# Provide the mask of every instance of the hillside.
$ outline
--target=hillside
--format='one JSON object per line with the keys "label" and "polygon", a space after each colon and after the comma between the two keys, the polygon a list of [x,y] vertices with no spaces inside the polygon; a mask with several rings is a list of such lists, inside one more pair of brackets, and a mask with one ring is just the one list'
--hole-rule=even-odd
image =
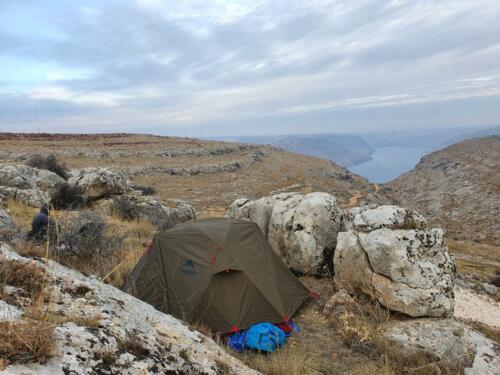
{"label": "hillside", "polygon": [[236,137],[231,139],[235,141],[256,143],[259,144],[269,144],[290,151],[334,161],[336,163],[342,166],[347,167],[369,161],[374,150],[361,136],[348,134],[301,134],[299,135],[261,136]]}
{"label": "hillside", "polygon": [[447,231],[449,237],[460,240],[471,240],[496,246],[500,245],[498,218],[500,214],[500,181],[498,177],[500,173],[500,137],[493,136],[473,139],[458,143],[423,157],[414,169],[386,185],[389,189],[389,194],[403,204],[417,209],[426,214],[432,224],[443,226]]}
{"label": "hillside", "polygon": [[155,187],[161,199],[178,198],[191,202],[201,216],[220,216],[231,202],[242,196],[257,198],[275,191],[291,191],[308,192],[316,190],[335,194],[342,204],[346,204],[354,194],[363,194],[362,202],[388,203],[387,198],[376,192],[375,187],[366,180],[329,161],[288,152],[271,146],[199,140],[186,138],[123,134],[91,135],[12,134],[0,132],[0,162],[23,162],[34,154],[54,154],[71,169],[99,166],[108,166],[128,172],[134,183]]}

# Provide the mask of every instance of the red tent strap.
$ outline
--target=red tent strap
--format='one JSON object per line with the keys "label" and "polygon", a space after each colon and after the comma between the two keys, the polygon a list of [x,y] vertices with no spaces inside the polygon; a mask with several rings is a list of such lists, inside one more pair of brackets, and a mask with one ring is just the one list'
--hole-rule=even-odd
{"label": "red tent strap", "polygon": [[210,259],[210,263],[212,266],[215,265],[216,261],[216,256],[211,256]]}
{"label": "red tent strap", "polygon": [[283,318],[284,322],[288,324],[290,320],[290,317],[288,315],[284,315]]}
{"label": "red tent strap", "polygon": [[152,248],[152,243],[153,242],[149,243],[145,249],[144,254],[149,254],[151,252]]}
{"label": "red tent strap", "polygon": [[231,327],[231,332],[234,333],[238,332],[239,330],[238,326],[234,325],[232,326]]}
{"label": "red tent strap", "polygon": [[310,296],[315,299],[319,299],[320,298],[320,294],[318,292],[311,290],[310,289],[309,294]]}

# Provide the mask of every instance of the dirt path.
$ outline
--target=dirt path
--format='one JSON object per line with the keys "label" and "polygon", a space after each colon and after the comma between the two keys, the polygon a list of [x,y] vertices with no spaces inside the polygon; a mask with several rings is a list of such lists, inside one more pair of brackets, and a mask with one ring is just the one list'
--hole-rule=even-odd
{"label": "dirt path", "polygon": [[[342,207],[345,208],[350,208],[358,206],[359,201],[367,195],[355,190],[355,194],[351,197],[350,198],[347,204]],[[379,192],[381,188],[380,187],[378,184],[373,184],[373,186],[375,190],[375,194]]]}

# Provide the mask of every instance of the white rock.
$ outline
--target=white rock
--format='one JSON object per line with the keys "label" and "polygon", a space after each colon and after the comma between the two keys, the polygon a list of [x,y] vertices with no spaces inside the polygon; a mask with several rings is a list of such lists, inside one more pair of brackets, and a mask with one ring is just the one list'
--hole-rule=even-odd
{"label": "white rock", "polygon": [[71,177],[68,182],[73,186],[79,187],[90,200],[94,200],[113,195],[123,194],[132,190],[130,186],[131,182],[127,174],[121,171],[109,168],[87,168],[80,170],[71,172]]}
{"label": "white rock", "polygon": [[424,229],[427,223],[426,219],[421,214],[414,210],[393,205],[386,205],[384,206],[372,206],[356,207],[350,210],[347,215],[351,222],[353,229],[360,231],[370,231],[381,228],[400,229]]}
{"label": "white rock", "polygon": [[15,321],[19,319],[22,315],[22,311],[16,307],[11,305],[7,303],[2,300],[0,300],[0,322],[3,321]]}
{"label": "white rock", "polygon": [[5,186],[20,189],[32,189],[37,188],[48,192],[52,192],[56,186],[65,182],[63,178],[52,172],[31,167],[21,164],[12,165],[6,164],[2,164],[0,167],[0,186]]}
{"label": "white rock", "polygon": [[409,321],[401,321],[389,325],[384,334],[410,353],[415,353],[423,351],[442,359],[454,359],[460,362],[464,368],[464,373],[468,375],[499,375],[500,361],[498,355],[498,345],[464,324],[452,319],[417,319]]}
{"label": "white rock", "polygon": [[[229,355],[211,339],[188,327],[172,316],[159,312],[149,305],[111,286],[50,261],[29,260],[18,255],[7,244],[0,244],[0,260],[7,259],[22,262],[32,262],[45,268],[52,304],[52,312],[67,315],[70,322],[57,325],[53,333],[53,337],[56,348],[51,359],[44,363],[37,363],[9,366],[0,374],[32,375],[113,373],[134,374],[161,373],[218,374],[220,364],[224,364],[234,374],[258,374]],[[90,328],[79,326],[71,322],[71,316],[84,317],[94,317],[97,313],[100,319],[98,326]],[[131,350],[127,351],[120,343],[129,338],[135,334],[144,352],[140,354]],[[104,353],[112,359],[105,362],[101,359]]]}
{"label": "white rock", "polygon": [[[419,230],[411,229],[390,229],[386,226],[381,229],[377,229],[367,232],[359,232],[355,230],[339,233],[334,260],[336,279],[373,296],[382,304],[392,310],[401,312],[414,317],[425,316],[433,316],[437,317],[452,316],[454,307],[454,296],[453,289],[456,273],[454,261],[447,248],[442,229]],[[369,224],[362,229],[377,227],[374,221],[369,221]],[[410,221],[408,227],[414,226],[414,221]],[[386,212],[385,207],[381,212]]]}
{"label": "white rock", "polygon": [[317,192],[304,195],[294,192],[277,194],[253,201],[243,198],[236,200],[228,209],[226,217],[254,221],[267,237],[272,247],[290,267],[303,273],[329,275],[333,270],[333,254],[341,224],[342,212],[338,205],[335,197],[329,194]]}

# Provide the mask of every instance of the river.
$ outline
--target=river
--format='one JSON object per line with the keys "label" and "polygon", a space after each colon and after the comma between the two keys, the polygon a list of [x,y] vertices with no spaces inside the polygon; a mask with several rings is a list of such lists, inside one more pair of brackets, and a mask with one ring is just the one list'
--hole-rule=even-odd
{"label": "river", "polygon": [[352,172],[367,178],[372,182],[377,183],[384,183],[394,179],[401,175],[401,174],[410,170],[418,163],[421,157],[428,153],[428,149],[422,148],[394,147],[382,147],[376,149],[372,156],[372,159],[366,162],[354,166],[348,167]]}

